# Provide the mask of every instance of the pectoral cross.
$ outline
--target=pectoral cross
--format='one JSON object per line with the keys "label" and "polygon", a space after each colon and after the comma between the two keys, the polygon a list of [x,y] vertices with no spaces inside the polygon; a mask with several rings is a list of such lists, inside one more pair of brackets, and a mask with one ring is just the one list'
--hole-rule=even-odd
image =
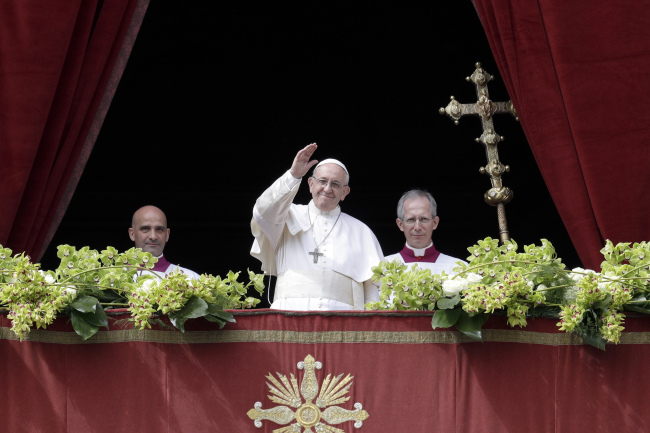
{"label": "pectoral cross", "polygon": [[498,155],[497,144],[505,139],[494,131],[492,115],[502,113],[510,113],[518,120],[512,101],[502,102],[492,102],[489,98],[487,85],[494,77],[481,68],[480,63],[475,63],[476,70],[470,77],[466,77],[466,81],[472,81],[476,86],[478,102],[471,104],[461,104],[451,95],[451,102],[444,108],[439,109],[440,114],[446,114],[453,119],[456,126],[463,115],[475,114],[480,116],[484,133],[474,141],[483,143],[488,161],[486,166],[479,169],[480,173],[489,175],[492,186],[484,195],[484,200],[489,204],[497,207],[497,212],[501,244],[510,239],[505,213],[504,205],[513,199],[513,191],[509,188],[502,185],[501,175],[505,172],[510,172],[510,167],[501,163]]}
{"label": "pectoral cross", "polygon": [[319,256],[324,256],[324,253],[320,253],[318,248],[317,246],[313,252],[309,252],[308,254],[313,256],[313,263],[318,263],[318,260]]}

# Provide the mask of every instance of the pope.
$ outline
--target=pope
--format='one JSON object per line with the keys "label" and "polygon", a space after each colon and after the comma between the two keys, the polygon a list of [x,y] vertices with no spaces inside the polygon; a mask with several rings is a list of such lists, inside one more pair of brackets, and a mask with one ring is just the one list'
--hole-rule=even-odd
{"label": "pope", "polygon": [[[372,267],[383,261],[383,253],[375,235],[363,222],[341,211],[340,203],[350,195],[349,172],[343,163],[335,159],[315,160],[311,159],[318,146],[314,142],[299,151],[295,157],[290,169],[272,184],[257,200],[253,209],[251,229],[255,238],[250,254],[262,262],[262,270],[267,274],[277,276],[274,298],[271,308],[286,310],[363,310],[365,303],[379,300],[378,288],[372,283]],[[313,174],[307,181],[312,198],[306,206],[293,203],[303,178],[313,166]]]}

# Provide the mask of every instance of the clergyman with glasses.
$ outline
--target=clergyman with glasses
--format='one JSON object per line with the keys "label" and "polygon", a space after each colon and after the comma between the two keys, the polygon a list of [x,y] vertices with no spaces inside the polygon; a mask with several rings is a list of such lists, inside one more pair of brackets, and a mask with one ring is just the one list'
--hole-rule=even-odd
{"label": "clergyman with glasses", "polygon": [[[383,260],[383,254],[376,236],[364,223],[341,211],[340,202],[346,199],[350,192],[348,169],[339,160],[327,159],[320,162],[310,159],[318,147],[315,142],[298,151],[290,168],[257,199],[250,227],[255,238],[250,254],[262,261],[262,270],[267,274],[277,276],[271,309],[294,310],[363,310],[365,303],[379,300],[378,288],[372,283],[372,267]],[[293,200],[297,193],[302,179],[314,165],[313,175],[307,179],[312,199],[307,205],[294,204]]]}
{"label": "clergyman with glasses", "polygon": [[444,271],[448,274],[453,274],[452,268],[458,266],[457,262],[463,260],[440,253],[432,243],[432,233],[437,228],[440,219],[437,214],[437,205],[433,197],[428,191],[420,189],[413,189],[403,194],[397,205],[397,225],[404,234],[406,239],[406,243],[403,249],[399,252],[386,257],[386,261],[398,260],[411,266],[413,263],[417,263],[418,267],[431,269],[432,273],[439,274]]}

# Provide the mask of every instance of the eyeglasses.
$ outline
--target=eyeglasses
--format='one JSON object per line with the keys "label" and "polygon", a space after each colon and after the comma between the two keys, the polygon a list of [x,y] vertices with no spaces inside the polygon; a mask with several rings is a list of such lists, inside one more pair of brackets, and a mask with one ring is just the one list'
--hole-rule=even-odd
{"label": "eyeglasses", "polygon": [[336,181],[328,181],[327,179],[323,178],[315,178],[313,175],[312,178],[316,181],[318,185],[324,188],[329,184],[331,189],[334,190],[339,190],[345,186],[347,186],[348,185],[343,185],[340,183]]}
{"label": "eyeglasses", "polygon": [[409,218],[405,220],[403,220],[404,225],[412,226],[416,224],[417,221],[421,224],[419,225],[425,225],[430,223],[435,219],[426,217],[415,219],[417,218]]}

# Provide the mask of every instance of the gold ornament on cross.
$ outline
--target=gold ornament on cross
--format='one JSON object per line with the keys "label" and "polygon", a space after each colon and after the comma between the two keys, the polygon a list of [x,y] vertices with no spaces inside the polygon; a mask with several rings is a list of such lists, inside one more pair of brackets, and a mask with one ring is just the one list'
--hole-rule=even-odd
{"label": "gold ornament on cross", "polygon": [[502,174],[510,171],[510,167],[501,163],[499,159],[497,146],[499,142],[504,141],[504,137],[499,135],[495,132],[492,118],[494,114],[505,113],[510,113],[518,120],[512,101],[502,102],[494,102],[490,100],[487,85],[494,77],[481,68],[481,63],[476,63],[474,73],[465,79],[474,83],[476,87],[477,97],[477,102],[469,104],[461,104],[452,96],[449,104],[445,107],[438,110],[440,114],[450,116],[457,126],[461,117],[465,115],[478,115],[482,122],[483,134],[474,140],[483,144],[486,150],[487,165],[479,169],[480,173],[489,175],[492,186],[484,195],[484,200],[489,204],[497,208],[500,237],[501,244],[510,239],[504,205],[512,200],[513,192],[510,188],[503,186],[501,178]]}

